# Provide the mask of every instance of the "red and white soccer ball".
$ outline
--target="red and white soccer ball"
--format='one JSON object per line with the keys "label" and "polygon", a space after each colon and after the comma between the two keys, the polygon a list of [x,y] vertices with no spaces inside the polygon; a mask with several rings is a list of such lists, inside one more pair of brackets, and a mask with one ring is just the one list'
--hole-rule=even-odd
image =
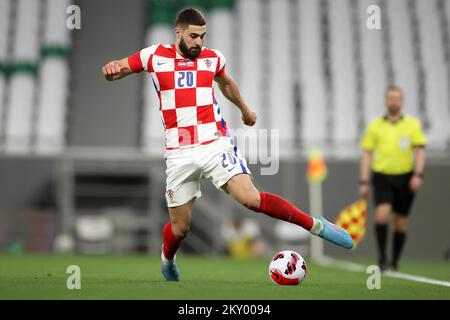
{"label": "red and white soccer ball", "polygon": [[301,255],[294,251],[289,250],[285,250],[278,253],[274,256],[269,266],[269,273],[270,277],[274,283],[281,285],[297,285],[301,283],[304,279],[306,275],[307,269],[305,261]]}

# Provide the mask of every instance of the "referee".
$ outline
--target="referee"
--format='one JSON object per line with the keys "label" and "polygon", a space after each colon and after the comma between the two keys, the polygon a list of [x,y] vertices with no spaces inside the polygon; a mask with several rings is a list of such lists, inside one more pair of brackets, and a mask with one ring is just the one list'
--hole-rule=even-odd
{"label": "referee", "polygon": [[393,245],[391,266],[394,271],[398,271],[398,261],[405,242],[407,230],[407,219],[415,194],[423,184],[425,160],[425,152],[426,138],[422,130],[420,122],[416,119],[402,113],[403,101],[403,92],[398,86],[389,86],[385,95],[387,110],[387,114],[370,122],[360,143],[363,152],[360,167],[360,186],[359,191],[362,197],[368,198],[371,184],[373,191],[375,207],[375,230],[377,242],[379,265],[381,270],[386,270],[388,266],[386,255],[386,249],[389,221],[393,213],[395,220],[395,230],[393,234]]}

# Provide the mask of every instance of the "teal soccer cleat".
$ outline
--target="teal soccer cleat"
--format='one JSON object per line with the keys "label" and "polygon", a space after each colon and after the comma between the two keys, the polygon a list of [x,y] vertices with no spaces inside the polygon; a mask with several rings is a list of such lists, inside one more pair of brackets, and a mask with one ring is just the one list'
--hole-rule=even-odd
{"label": "teal soccer cleat", "polygon": [[173,261],[167,261],[166,262],[164,258],[162,258],[161,265],[161,271],[164,277],[167,281],[179,281],[179,272],[178,268],[175,263],[175,257]]}
{"label": "teal soccer cleat", "polygon": [[320,237],[346,249],[352,249],[354,245],[353,241],[351,237],[347,231],[340,227],[328,221],[323,217],[317,217],[317,216],[313,219],[320,221],[322,225],[321,231],[317,235]]}

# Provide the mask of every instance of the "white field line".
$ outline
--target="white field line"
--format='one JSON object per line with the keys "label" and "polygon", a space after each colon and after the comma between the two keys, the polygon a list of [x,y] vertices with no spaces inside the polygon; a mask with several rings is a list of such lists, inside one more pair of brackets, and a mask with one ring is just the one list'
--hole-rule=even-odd
{"label": "white field line", "polygon": [[[334,258],[325,257],[322,259],[314,261],[316,263],[322,266],[331,267],[356,272],[366,272],[367,266],[359,264],[343,261],[332,259]],[[416,282],[425,283],[443,286],[450,287],[450,282],[438,280],[433,279],[399,272],[390,271],[386,271],[381,274],[384,276],[401,279],[408,280]]]}
{"label": "white field line", "polygon": [[425,283],[443,286],[450,287],[450,282],[432,279],[424,277],[407,274],[399,272],[389,271],[383,273],[383,275],[390,277],[395,278],[403,279],[412,281]]}

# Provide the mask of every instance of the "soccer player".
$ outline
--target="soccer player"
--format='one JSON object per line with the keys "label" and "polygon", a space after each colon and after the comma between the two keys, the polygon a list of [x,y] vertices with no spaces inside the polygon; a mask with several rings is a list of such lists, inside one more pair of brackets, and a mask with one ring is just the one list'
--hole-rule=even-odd
{"label": "soccer player", "polygon": [[176,43],[167,45],[157,44],[145,48],[126,58],[109,62],[101,70],[108,81],[120,79],[130,74],[145,71],[151,74],[160,102],[159,108],[165,129],[166,141],[166,152],[164,157],[167,164],[166,197],[170,220],[163,229],[163,241],[161,270],[166,280],[179,281],[179,272],[175,262],[175,254],[181,243],[189,231],[195,199],[201,196],[200,179],[204,178],[212,181],[215,187],[224,191],[250,210],[263,213],[273,218],[288,221],[308,230],[313,234],[348,249],[353,248],[353,241],[346,231],[321,217],[313,218],[278,195],[258,191],[253,184],[250,171],[245,160],[229,135],[226,123],[221,115],[221,111],[214,96],[214,80],[226,98],[236,105],[240,111],[244,125],[253,126],[257,118],[256,114],[245,103],[241,96],[237,83],[226,71],[225,57],[220,51],[203,47],[206,33],[206,22],[202,13],[195,9],[189,8],[180,12],[177,16],[175,26]]}
{"label": "soccer player", "polygon": [[[396,86],[389,86],[386,92],[386,98],[387,114],[370,122],[361,141],[363,152],[360,171],[360,195],[367,198],[370,192],[369,181],[370,171],[372,171],[371,182],[373,188],[375,208],[375,231],[377,240],[379,265],[381,270],[386,270],[389,266],[386,260],[386,246],[389,221],[393,212],[395,218],[395,230],[393,236],[393,246],[391,266],[394,271],[398,271],[398,264],[401,252],[405,242],[407,229],[407,218],[411,208],[415,194],[422,186],[424,174],[426,138],[422,130],[420,122],[416,119],[402,113],[403,101],[403,94],[400,88]],[[373,161],[371,154],[375,154]]]}

